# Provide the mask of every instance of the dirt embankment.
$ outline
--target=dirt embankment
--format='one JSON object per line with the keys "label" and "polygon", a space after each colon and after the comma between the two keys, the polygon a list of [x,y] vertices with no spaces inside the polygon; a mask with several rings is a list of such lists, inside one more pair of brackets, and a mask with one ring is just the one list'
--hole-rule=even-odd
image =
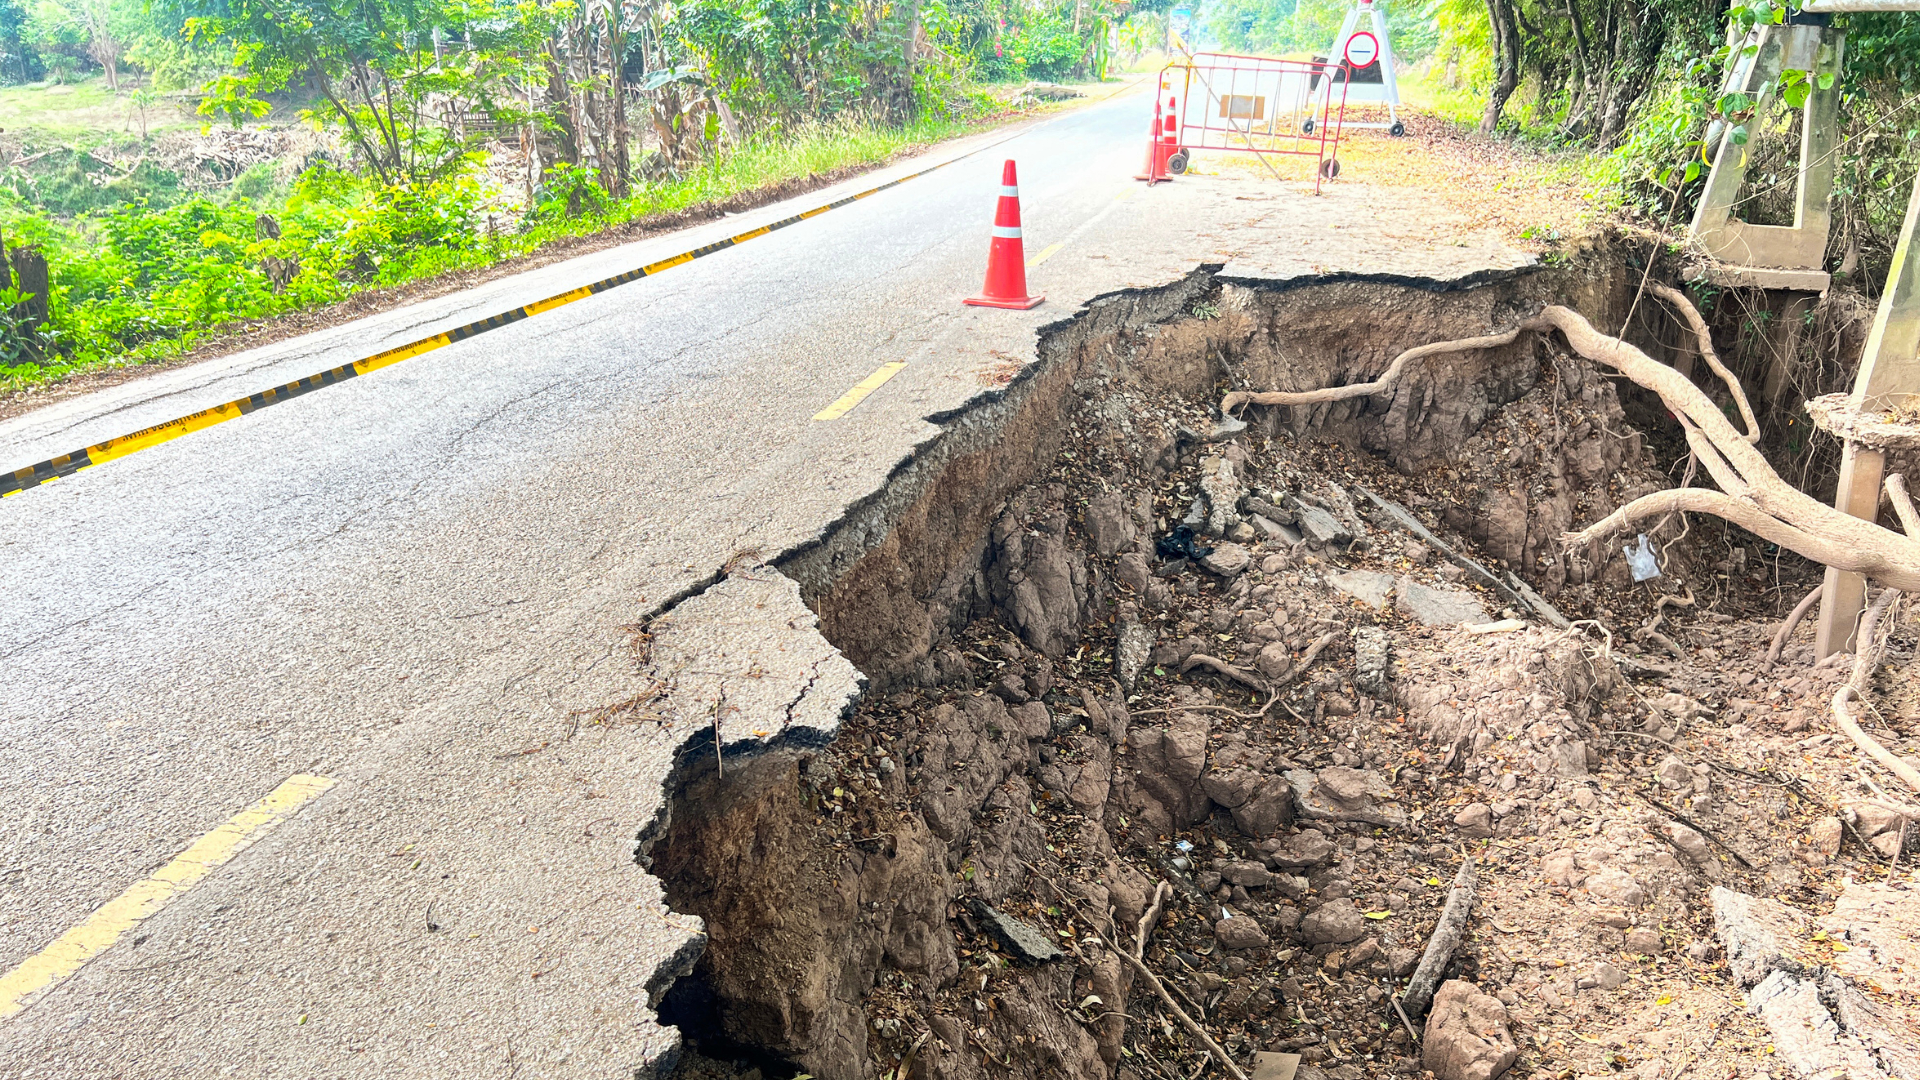
{"label": "dirt embankment", "polygon": [[[1802,645],[1772,672],[1760,665],[1771,613],[1799,598],[1811,571],[1707,522],[1658,529],[1666,575],[1635,585],[1618,550],[1565,554],[1555,538],[1668,481],[1613,385],[1547,338],[1437,359],[1381,396],[1223,423],[1211,407],[1224,387],[1299,389],[1368,379],[1406,345],[1486,333],[1551,298],[1615,326],[1637,281],[1601,262],[1463,283],[1344,279],[1253,284],[1197,275],[1166,289],[1112,297],[1045,333],[1041,359],[1003,393],[970,409],[820,544],[784,559],[831,639],[873,682],[832,745],[681,776],[670,825],[648,854],[675,907],[707,920],[707,952],[662,1008],[698,1044],[684,1075],[1165,1078],[1198,1075],[1209,1052],[1181,1013],[1250,1072],[1259,1053],[1290,1053],[1335,1078],[1436,1072],[1446,1080],[1541,1073],[1735,1076],[1781,1066],[1782,1012],[1747,1015],[1748,987],[1789,968],[1752,962],[1735,923],[1755,904],[1831,919],[1848,874],[1881,875],[1906,825],[1876,810],[1816,711],[1838,669],[1808,668]],[[1829,1049],[1898,1076],[1894,1057],[1861,1048],[1914,993],[1898,979],[1844,968],[1849,922],[1815,940],[1778,1001],[1815,986],[1835,1010]],[[1479,901],[1433,1011],[1401,1018],[1394,1008],[1465,859],[1478,867]],[[1642,655],[1631,631],[1660,614],[1674,651]],[[1911,700],[1882,734],[1905,753],[1915,749]],[[1123,956],[1139,943],[1164,997]],[[1662,611],[1658,597],[1686,586],[1697,603]]]}

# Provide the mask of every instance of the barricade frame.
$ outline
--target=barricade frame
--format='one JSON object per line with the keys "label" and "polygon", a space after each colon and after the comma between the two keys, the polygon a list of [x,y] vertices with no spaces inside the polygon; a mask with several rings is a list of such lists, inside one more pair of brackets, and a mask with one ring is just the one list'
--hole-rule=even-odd
{"label": "barricade frame", "polygon": [[1147,170],[1140,178],[1152,184],[1183,171],[1191,151],[1206,150],[1254,154],[1264,162],[1268,156],[1310,156],[1316,158],[1315,193],[1320,193],[1322,183],[1339,175],[1338,148],[1344,131],[1348,71],[1342,63],[1202,52],[1168,64],[1161,70]]}

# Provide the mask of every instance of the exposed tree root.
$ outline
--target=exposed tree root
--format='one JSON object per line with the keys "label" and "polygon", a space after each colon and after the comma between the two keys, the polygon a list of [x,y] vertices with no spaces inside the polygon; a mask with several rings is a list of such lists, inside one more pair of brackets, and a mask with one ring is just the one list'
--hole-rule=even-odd
{"label": "exposed tree root", "polygon": [[1756,445],[1760,438],[1760,429],[1745,392],[1735,375],[1722,363],[1712,345],[1709,328],[1695,307],[1681,291],[1663,283],[1650,283],[1649,290],[1677,309],[1695,335],[1697,350],[1708,365],[1728,388],[1740,411],[1747,431],[1746,440]]}
{"label": "exposed tree root", "polygon": [[1859,643],[1850,678],[1837,691],[1832,701],[1831,709],[1838,725],[1860,749],[1876,762],[1891,771],[1915,791],[1920,791],[1920,771],[1893,754],[1861,728],[1847,707],[1849,699],[1856,696],[1865,699],[1878,651],[1874,636],[1880,621],[1890,606],[1902,595],[1901,590],[1891,588],[1883,591],[1866,612],[1856,638]]}
{"label": "exposed tree root", "polygon": [[1824,583],[1817,586],[1806,595],[1787,616],[1773,638],[1765,660],[1765,666],[1770,667],[1777,662],[1787,642],[1799,624],[1824,594]]}
{"label": "exposed tree root", "polygon": [[1476,896],[1475,863],[1470,857],[1463,861],[1453,882],[1445,905],[1420,962],[1399,999],[1408,1015],[1419,1016],[1425,1013],[1452,955],[1463,940]]}
{"label": "exposed tree root", "polygon": [[[1721,489],[1669,489],[1644,496],[1563,540],[1569,547],[1590,545],[1645,518],[1676,511],[1704,512],[1730,521],[1770,541],[1830,567],[1871,576],[1892,587],[1920,591],[1920,538],[1905,536],[1842,512],[1796,489],[1776,474],[1747,435],[1740,434],[1712,400],[1686,377],[1624,341],[1598,332],[1585,317],[1564,306],[1551,305],[1504,333],[1417,346],[1401,353],[1378,379],[1368,383],[1298,392],[1231,392],[1221,401],[1224,413],[1248,403],[1297,406],[1362,397],[1381,392],[1396,383],[1410,362],[1430,356],[1507,345],[1528,331],[1559,330],[1576,354],[1620,373],[1657,394],[1681,424],[1689,444]],[[1681,293],[1661,294],[1694,323],[1699,314]],[[1744,418],[1753,415],[1738,382],[1723,374]],[[1708,351],[1711,366],[1723,373],[1724,367]]]}
{"label": "exposed tree root", "polygon": [[1548,328],[1541,319],[1526,321],[1506,331],[1481,337],[1433,343],[1408,349],[1395,358],[1384,373],[1372,382],[1306,391],[1231,392],[1222,399],[1221,410],[1224,416],[1247,404],[1299,406],[1344,400],[1380,393],[1397,381],[1410,363],[1430,356],[1471,351],[1510,344],[1524,332]]}

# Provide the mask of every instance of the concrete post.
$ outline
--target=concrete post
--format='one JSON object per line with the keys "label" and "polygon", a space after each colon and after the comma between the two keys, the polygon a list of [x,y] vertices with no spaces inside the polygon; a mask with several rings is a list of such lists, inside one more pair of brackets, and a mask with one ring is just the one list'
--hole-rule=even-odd
{"label": "concrete post", "polygon": [[[1723,134],[1690,229],[1690,238],[1715,260],[1738,267],[1733,283],[1816,292],[1825,289],[1828,277],[1822,268],[1830,224],[1830,199],[1835,169],[1834,153],[1845,31],[1817,25],[1795,24],[1759,26],[1747,41],[1758,48],[1749,65],[1730,73],[1727,88],[1753,95],[1757,117],[1775,100],[1782,70],[1807,70],[1813,83],[1804,106],[1794,226],[1757,226],[1739,220],[1735,215],[1738,193],[1749,167],[1751,143],[1737,145]],[[1830,74],[1833,84],[1822,90],[1817,81]]]}
{"label": "concrete post", "polygon": [[[1849,404],[1855,412],[1888,408],[1909,394],[1920,393],[1920,252],[1915,251],[1915,233],[1920,224],[1920,176],[1916,179],[1885,289],[1864,351]],[[1861,575],[1829,568],[1816,635],[1816,656],[1822,658],[1835,652],[1854,650],[1855,629],[1864,607],[1865,583]],[[1877,518],[1884,475],[1885,455],[1879,450],[1849,441],[1844,449],[1835,507],[1867,521]]]}

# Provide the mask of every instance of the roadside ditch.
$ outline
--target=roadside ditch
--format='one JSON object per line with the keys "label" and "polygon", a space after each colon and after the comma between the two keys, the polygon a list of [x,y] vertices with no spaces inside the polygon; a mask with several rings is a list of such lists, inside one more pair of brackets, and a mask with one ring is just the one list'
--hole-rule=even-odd
{"label": "roadside ditch", "polygon": [[[1756,666],[1777,615],[1817,580],[1808,566],[1712,522],[1654,529],[1664,576],[1636,584],[1618,547],[1566,553],[1558,536],[1670,481],[1665,413],[1544,337],[1428,360],[1388,393],[1332,405],[1219,416],[1225,389],[1305,389],[1368,380],[1405,347],[1503,328],[1551,301],[1613,327],[1634,310],[1635,341],[1661,357],[1661,314],[1633,303],[1640,273],[1599,248],[1551,268],[1450,280],[1332,276],[1279,282],[1231,281],[1208,267],[1164,288],[1115,294],[1042,331],[1038,356],[1010,385],[936,421],[943,430],[815,543],[737,575],[777,576],[848,670],[830,699],[818,657],[787,701],[655,669],[669,703],[714,727],[689,743],[638,851],[677,911],[704,921],[704,938],[657,980],[656,1007],[690,1042],[672,1075],[779,1079],[1225,1076],[1181,1013],[1253,1076],[1258,1052],[1300,1055],[1303,1076],[1564,1074],[1733,1075],[1781,1038],[1746,1012],[1716,916],[1723,892],[1825,915],[1852,869],[1899,856],[1905,823],[1864,821],[1834,745],[1803,743],[1839,668],[1808,670],[1785,687]],[[1394,1009],[1466,858],[1478,868],[1480,902],[1423,1034]],[[1780,781],[1782,759],[1832,755],[1833,775]],[[1679,655],[1642,653],[1631,631],[1656,618]],[[1826,821],[1844,819],[1856,842],[1828,845]],[[795,726],[798,706],[839,715]]]}

